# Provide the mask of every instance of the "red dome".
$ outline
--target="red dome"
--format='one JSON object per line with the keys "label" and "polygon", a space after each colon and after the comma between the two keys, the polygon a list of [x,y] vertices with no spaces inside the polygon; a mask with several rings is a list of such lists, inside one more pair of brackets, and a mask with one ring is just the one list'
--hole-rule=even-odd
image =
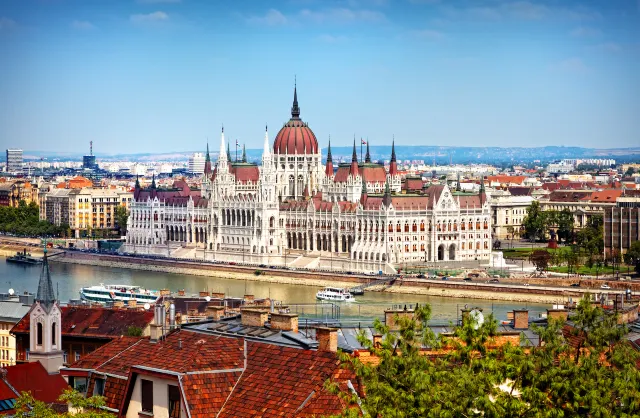
{"label": "red dome", "polygon": [[297,99],[297,88],[294,87],[294,96],[293,105],[291,109],[291,118],[279,132],[276,137],[274,143],[274,153],[279,154],[318,154],[318,142],[314,133],[300,118],[300,110]]}
{"label": "red dome", "polygon": [[314,133],[305,123],[300,120],[291,119],[279,132],[276,137],[274,143],[274,153],[279,154],[318,154],[318,142]]}

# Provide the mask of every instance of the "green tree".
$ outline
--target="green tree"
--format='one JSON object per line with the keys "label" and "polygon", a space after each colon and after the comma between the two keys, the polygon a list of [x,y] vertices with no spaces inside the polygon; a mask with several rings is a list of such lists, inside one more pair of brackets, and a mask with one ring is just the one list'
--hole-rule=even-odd
{"label": "green tree", "polygon": [[136,337],[141,337],[143,334],[143,330],[139,327],[133,326],[129,326],[127,329],[127,336]]}
{"label": "green tree", "polygon": [[545,237],[548,224],[548,214],[544,212],[540,209],[540,205],[538,201],[533,201],[530,206],[526,215],[522,222],[527,238],[534,241],[543,239]]}
{"label": "green tree", "polygon": [[574,218],[572,213],[568,208],[564,208],[562,211],[556,212],[555,220],[555,224],[557,228],[558,239],[566,242],[570,242],[573,238],[574,222]]}
{"label": "green tree", "polygon": [[129,214],[125,206],[117,206],[115,209],[114,215],[117,227],[118,227],[121,235],[126,235],[127,225],[128,218]]}
{"label": "green tree", "polygon": [[[427,306],[417,309],[415,318],[397,318],[400,328],[398,333],[377,322],[373,326],[382,336],[382,343],[376,348],[362,333],[358,340],[380,361],[369,362],[344,354],[339,355],[343,365],[353,371],[366,390],[366,397],[358,400],[350,391],[340,394],[348,403],[357,407],[344,410],[342,417],[443,417],[581,417],[638,416],[640,412],[640,371],[636,365],[640,355],[624,339],[628,329],[617,325],[618,316],[590,303],[590,294],[579,302],[572,318],[573,328],[563,330],[564,321],[551,319],[546,327],[531,325],[538,339],[530,345],[495,344],[498,323],[491,317],[480,325],[472,318],[452,334],[435,337],[428,326],[431,311]],[[336,391],[337,386],[328,384]]]}
{"label": "green tree", "polygon": [[588,220],[585,226],[577,233],[576,242],[580,250],[583,250],[587,255],[592,256],[596,254],[602,254],[604,247],[604,230],[603,217],[600,215],[593,215]]}
{"label": "green tree", "polygon": [[535,266],[538,271],[543,271],[547,269],[549,262],[552,258],[552,255],[546,250],[534,250],[530,255],[529,259],[531,263]]}
{"label": "green tree", "polygon": [[635,169],[632,167],[630,167],[625,171],[624,176],[627,177],[631,177],[635,173]]}
{"label": "green tree", "polygon": [[624,260],[626,264],[634,266],[636,273],[640,274],[640,241],[634,241],[630,246],[624,256]]}
{"label": "green tree", "polygon": [[[100,408],[106,405],[104,398],[100,396],[94,396],[86,398],[81,394],[71,389],[67,389],[59,398],[60,403],[64,403],[69,405],[74,409],[73,413],[69,412],[61,413],[56,411],[50,405],[34,399],[30,392],[23,392],[16,400],[14,408],[16,412],[14,417],[33,418],[56,418],[60,417],[89,418],[114,418],[115,415]],[[74,411],[79,409],[79,413]]]}

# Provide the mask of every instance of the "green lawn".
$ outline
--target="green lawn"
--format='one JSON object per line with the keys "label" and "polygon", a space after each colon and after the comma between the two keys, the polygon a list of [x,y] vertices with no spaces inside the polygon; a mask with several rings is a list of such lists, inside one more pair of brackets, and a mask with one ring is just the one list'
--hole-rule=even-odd
{"label": "green lawn", "polygon": [[[614,274],[614,270],[612,266],[604,267],[604,266],[598,269],[595,267],[589,268],[586,266],[580,266],[577,272],[574,271],[573,273],[585,274],[586,275],[591,275],[595,276],[596,274],[601,275],[610,275]],[[568,273],[568,266],[553,266],[546,269],[551,272]],[[620,275],[627,275],[627,270],[626,266],[620,267]],[[630,269],[631,274],[633,274],[633,268]]]}
{"label": "green lawn", "polygon": [[536,247],[532,248],[530,247],[526,248],[522,248],[504,249],[500,250],[503,252],[504,258],[519,259],[528,259],[530,255],[533,251],[540,250],[555,251],[545,247]]}

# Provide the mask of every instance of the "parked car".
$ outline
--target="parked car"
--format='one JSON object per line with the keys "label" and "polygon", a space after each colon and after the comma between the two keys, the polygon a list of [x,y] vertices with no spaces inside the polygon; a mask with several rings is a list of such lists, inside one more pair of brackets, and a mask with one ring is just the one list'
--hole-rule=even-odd
{"label": "parked car", "polygon": [[599,287],[602,289],[611,289],[611,287],[610,286],[606,284],[603,284]]}
{"label": "parked car", "polygon": [[425,278],[425,275],[423,274],[419,274],[418,273],[417,278]]}
{"label": "parked car", "polygon": [[464,281],[470,282],[473,280],[469,277],[467,277],[462,280]]}
{"label": "parked car", "polygon": [[499,283],[499,280],[497,278],[493,278],[489,280],[488,279],[487,283]]}
{"label": "parked car", "polygon": [[571,286],[569,287],[580,287],[580,283],[573,283],[569,285]]}
{"label": "parked car", "polygon": [[446,281],[450,280],[449,279],[447,276],[443,276],[441,279],[441,280]]}

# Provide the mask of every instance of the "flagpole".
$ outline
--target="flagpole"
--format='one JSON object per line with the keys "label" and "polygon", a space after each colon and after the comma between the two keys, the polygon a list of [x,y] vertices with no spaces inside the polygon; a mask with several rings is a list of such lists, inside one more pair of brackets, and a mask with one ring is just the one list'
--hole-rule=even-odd
{"label": "flagpole", "polygon": [[360,161],[362,162],[363,161],[362,154],[363,147],[362,138],[361,139],[361,157]]}
{"label": "flagpole", "polygon": [[238,151],[238,141],[236,138],[236,142],[235,146],[236,150],[235,149],[236,157],[236,164],[238,161],[238,155],[237,157]]}

